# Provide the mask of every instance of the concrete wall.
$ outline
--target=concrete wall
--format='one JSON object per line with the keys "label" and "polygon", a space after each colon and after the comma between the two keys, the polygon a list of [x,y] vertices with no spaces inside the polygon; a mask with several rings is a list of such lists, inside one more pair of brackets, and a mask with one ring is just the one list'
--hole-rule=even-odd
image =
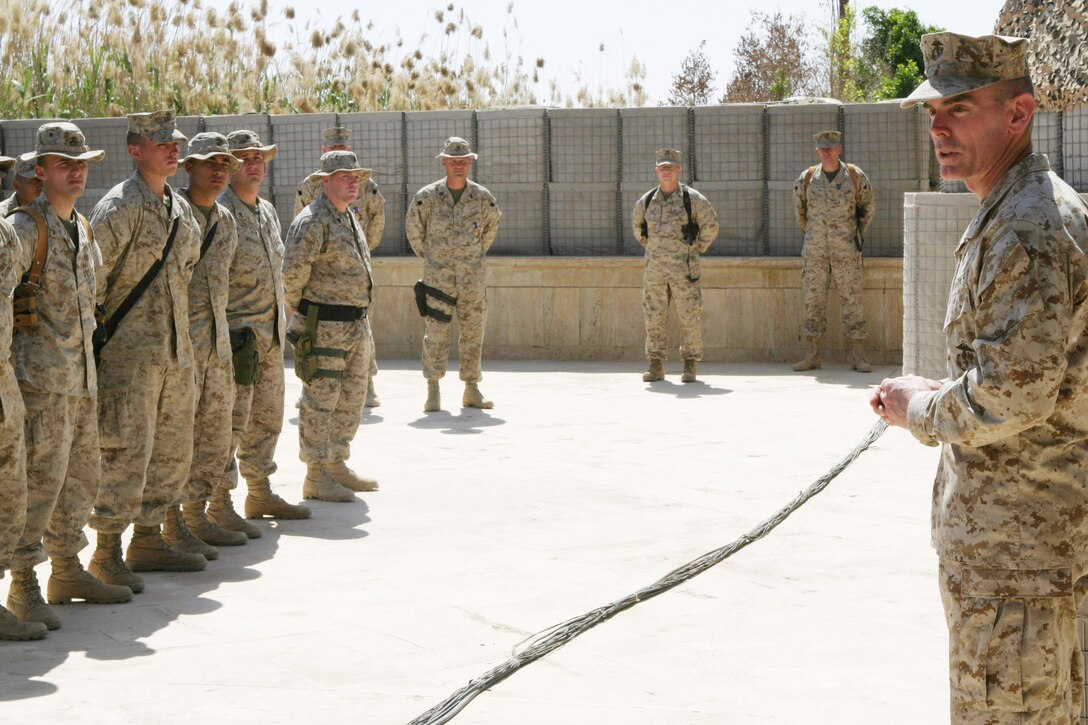
{"label": "concrete wall", "polygon": [[[485,359],[643,360],[644,332],[641,301],[643,261],[637,258],[520,257],[491,259],[488,263],[488,318],[485,339]],[[712,258],[702,261],[702,286],[706,313],[703,326],[706,361],[792,361],[803,353],[799,328],[801,310],[800,259]],[[422,274],[422,261],[410,258],[377,258],[373,264],[379,287],[372,309],[372,321],[379,357],[417,358],[422,348],[423,322],[416,309],[411,287]],[[897,259],[866,260],[864,302],[869,327],[868,354],[879,363],[898,364],[902,358],[902,261]],[[837,299],[830,307],[827,359],[846,360]],[[675,359],[678,330],[673,313],[670,357]]]}

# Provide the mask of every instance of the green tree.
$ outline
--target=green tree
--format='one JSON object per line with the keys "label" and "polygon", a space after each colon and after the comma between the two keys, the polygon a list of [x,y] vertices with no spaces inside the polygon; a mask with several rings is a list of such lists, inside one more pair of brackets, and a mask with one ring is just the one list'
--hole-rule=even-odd
{"label": "green tree", "polygon": [[923,34],[939,31],[943,28],[923,24],[914,11],[898,8],[882,9],[875,7],[867,7],[862,12],[867,31],[861,43],[857,68],[868,70],[868,74],[857,73],[860,86],[869,100],[880,100],[905,97],[923,80],[924,61],[920,47],[920,39]]}

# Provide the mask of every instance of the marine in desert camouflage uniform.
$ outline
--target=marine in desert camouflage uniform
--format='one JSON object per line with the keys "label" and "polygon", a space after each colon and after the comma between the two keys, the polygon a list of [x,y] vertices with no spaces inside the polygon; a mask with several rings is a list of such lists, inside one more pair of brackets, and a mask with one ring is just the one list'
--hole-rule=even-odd
{"label": "marine in desert camouflage uniform", "polygon": [[668,308],[670,299],[674,299],[681,326],[680,355],[684,362],[682,382],[696,382],[697,363],[702,357],[702,299],[700,283],[700,255],[706,252],[717,237],[719,229],[716,213],[708,200],[696,190],[681,184],[682,153],[674,149],[660,149],[654,156],[659,185],[639,199],[632,212],[632,227],[636,239],[646,250],[643,295],[643,305],[646,333],[646,352],[650,369],[642,375],[645,382],[663,380],[668,344]]}
{"label": "marine in desert camouflage uniform", "polygon": [[59,617],[43,600],[33,567],[49,558],[53,565],[47,588],[48,604],[69,604],[74,598],[93,603],[129,602],[133,594],[127,586],[105,584],[83,569],[78,554],[88,543],[83,531],[99,488],[99,444],[97,426],[97,385],[92,343],[96,297],[95,267],[102,260],[86,219],[74,211],[88,179],[88,162],[101,161],[105,152],[88,149],[83,133],[74,123],[46,123],[37,130],[35,150],[24,157],[35,162],[45,192],[10,217],[18,238],[15,272],[26,281],[36,259],[42,232],[45,237],[45,262],[38,279],[39,288],[33,296],[37,320],[16,327],[12,343],[12,357],[26,410],[25,437],[27,449],[27,522],[11,560],[13,581],[7,605],[23,621],[39,621],[52,630],[62,626]]}
{"label": "marine in desert camouflage uniform", "polygon": [[[493,404],[480,393],[482,347],[486,320],[486,254],[497,235],[501,213],[492,194],[484,187],[466,178],[472,163],[478,157],[463,138],[450,137],[439,156],[447,177],[420,189],[410,203],[406,218],[406,234],[413,251],[424,260],[423,284],[457,301],[455,305],[431,296],[428,304],[441,315],[456,316],[459,327],[459,375],[465,386],[462,403],[465,407],[492,408]],[[441,410],[439,381],[445,374],[448,362],[451,322],[426,316],[422,361],[424,377],[428,380],[428,396],[423,411],[430,412]]]}
{"label": "marine in desert camouflage uniform", "polygon": [[[368,249],[372,250],[379,246],[385,225],[385,200],[372,176],[363,181],[358,196],[349,208],[356,218],[357,222],[364,233]],[[350,129],[342,127],[334,127],[322,130],[322,154],[332,151],[352,151]],[[323,193],[320,180],[315,180],[308,176],[298,186],[293,214],[297,217],[312,201]],[[367,387],[366,407],[380,407],[380,400],[376,393],[373,379],[377,372],[376,356],[372,356]],[[373,323],[372,319],[368,327],[372,335]]]}
{"label": "marine in desert camouflage uniform", "polygon": [[804,314],[801,331],[808,343],[808,352],[805,358],[794,365],[794,370],[801,371],[821,368],[821,339],[826,329],[828,288],[833,277],[840,294],[844,331],[850,342],[850,355],[853,368],[861,372],[871,372],[871,367],[865,359],[862,347],[866,332],[862,303],[863,276],[862,251],[857,243],[872,221],[875,209],[873,189],[865,173],[857,166],[839,162],[843,150],[839,131],[825,131],[815,134],[816,148],[821,163],[803,172],[794,186],[794,203],[798,224],[804,233],[802,283]]}
{"label": "marine in desert camouflage uniform", "polygon": [[[37,162],[32,157],[25,160],[19,158],[11,169],[13,173],[12,182],[14,193],[0,203],[0,217],[7,217],[15,208],[29,204],[40,195],[43,185],[36,173]],[[9,157],[0,157],[0,168],[9,173],[2,161]]]}
{"label": "marine in desert camouflage uniform", "polygon": [[[176,127],[172,110],[129,115],[128,152],[136,162],[136,171],[129,179],[112,188],[94,207],[90,221],[104,261],[97,271],[97,299],[111,318],[156,261],[165,259],[160,270],[101,350],[98,368],[99,441],[101,448],[102,478],[90,523],[98,532],[98,546],[91,562],[91,572],[105,581],[141,591],[144,584],[134,571],[194,571],[206,567],[204,556],[179,551],[164,540],[159,527],[187,481],[192,455],[194,402],[193,353],[189,336],[188,285],[200,250],[199,228],[189,204],[166,183],[177,172],[178,144],[186,138]],[[125,561],[120,558],[121,534],[131,522],[135,525]],[[169,251],[166,247],[172,234],[174,239]]]}
{"label": "marine in desert camouflage uniform", "polygon": [[286,332],[281,271],[283,252],[280,223],[274,205],[259,196],[261,185],[267,174],[269,162],[276,157],[277,146],[263,144],[257,132],[242,129],[227,134],[229,150],[242,162],[218,201],[236,218],[238,243],[229,275],[228,322],[231,336],[254,335],[258,360],[256,375],[252,382],[235,384],[230,465],[215,492],[208,513],[220,527],[245,532],[250,539],[260,537],[261,529],[239,517],[233,507],[231,493],[241,475],[246,482],[245,516],[251,518],[303,519],[311,515],[309,507],[289,503],[272,491],[270,477],[277,469],[274,457],[284,418],[284,346]]}
{"label": "marine in desert camouflage uniform", "polygon": [[304,497],[339,502],[355,500],[352,491],[374,491],[378,482],[358,476],[346,466],[366,395],[366,385],[373,345],[367,317],[373,283],[369,254],[363,233],[349,207],[371,170],[360,167],[354,152],[332,151],[322,155],[321,168],[311,176],[323,184],[323,192],[294,219],[286,239],[283,272],[287,304],[293,312],[288,334],[295,344],[296,372],[304,362],[303,338],[313,350],[308,362],[316,367],[309,378],[304,372],[299,417],[300,457],[307,464]]}
{"label": "marine in desert camouflage uniform", "polygon": [[871,397],[872,408],[890,423],[907,428],[921,442],[943,448],[933,492],[932,540],[940,558],[939,580],[950,636],[951,718],[954,723],[1073,723],[1081,716],[1083,693],[1083,664],[1077,641],[1076,616],[1088,590],[1088,207],[1050,168],[1046,156],[1032,153],[1031,128],[1035,105],[1026,59],[1028,40],[996,36],[970,37],[942,31],[922,36],[927,79],[903,104],[924,103],[930,114],[930,132],[944,179],[963,180],[982,205],[956,249],[956,267],[945,321],[949,378],[940,382],[912,376],[884,380]]}

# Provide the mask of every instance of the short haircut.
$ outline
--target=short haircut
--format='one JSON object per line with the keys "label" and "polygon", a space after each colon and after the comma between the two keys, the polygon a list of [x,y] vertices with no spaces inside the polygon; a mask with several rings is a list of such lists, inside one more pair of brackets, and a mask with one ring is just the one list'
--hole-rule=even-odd
{"label": "short haircut", "polygon": [[141,143],[146,137],[132,131],[128,131],[126,138],[126,146],[136,145],[140,145]]}
{"label": "short haircut", "polygon": [[1021,78],[1002,81],[1000,83],[1001,96],[1003,100],[1008,100],[1023,94],[1028,94],[1034,96],[1034,87],[1030,77],[1025,76]]}

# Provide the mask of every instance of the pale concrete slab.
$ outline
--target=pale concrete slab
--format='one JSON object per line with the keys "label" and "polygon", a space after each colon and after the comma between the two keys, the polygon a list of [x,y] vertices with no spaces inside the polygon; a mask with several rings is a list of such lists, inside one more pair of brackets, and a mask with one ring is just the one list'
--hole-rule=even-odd
{"label": "pale concrete slab", "polygon": [[[533,633],[624,597],[690,560],[733,540],[785,505],[854,446],[876,420],[867,407],[868,390],[894,368],[861,375],[838,365],[809,375],[778,365],[706,364],[699,384],[681,385],[675,361],[666,382],[644,385],[634,363],[485,362],[484,392],[497,402],[492,411],[462,410],[455,372],[443,381],[445,413],[422,414],[425,386],[416,361],[384,362],[376,386],[384,404],[366,415],[353,446],[353,467],[380,480],[383,489],[350,504],[315,503],[311,520],[261,524],[265,537],[223,552],[200,574],[146,574],[147,590],[128,604],[59,606],[64,627],[39,643],[0,643],[0,722],[406,723],[508,657],[512,647]],[[937,452],[892,429],[826,490],[771,534],[700,577],[618,615],[476,698],[454,721],[467,724],[938,723],[947,721],[946,635],[936,587],[936,558],[929,546],[928,508]],[[290,500],[299,500],[304,469],[297,459],[297,380],[288,369],[288,419],[279,449],[274,488]]]}

